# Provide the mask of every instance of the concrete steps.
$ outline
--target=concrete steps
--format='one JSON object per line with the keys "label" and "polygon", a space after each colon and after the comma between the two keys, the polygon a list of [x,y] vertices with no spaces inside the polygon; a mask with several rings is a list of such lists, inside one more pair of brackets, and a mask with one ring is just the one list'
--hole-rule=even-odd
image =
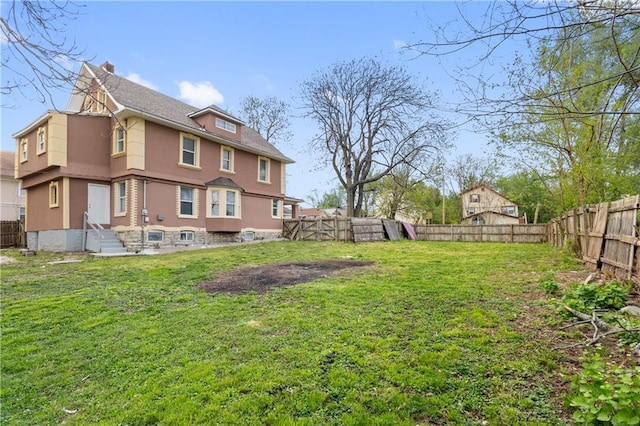
{"label": "concrete steps", "polygon": [[108,229],[101,230],[102,237],[100,240],[98,231],[91,229],[93,230],[88,231],[87,240],[87,248],[92,247],[94,252],[105,254],[124,254],[128,253],[126,247],[124,247],[122,243],[117,237],[115,231]]}

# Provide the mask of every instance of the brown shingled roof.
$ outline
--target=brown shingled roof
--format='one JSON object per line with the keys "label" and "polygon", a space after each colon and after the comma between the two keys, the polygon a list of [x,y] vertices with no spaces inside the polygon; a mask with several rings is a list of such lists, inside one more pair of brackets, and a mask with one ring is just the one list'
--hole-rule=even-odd
{"label": "brown shingled roof", "polygon": [[[115,74],[110,73],[99,67],[85,62],[85,66],[98,78],[108,92],[116,102],[124,107],[151,115],[178,125],[189,127],[202,134],[203,130],[198,123],[188,116],[198,111],[202,110],[136,83]],[[294,162],[268,142],[254,130],[246,126],[242,126],[240,145],[269,157],[289,163]],[[214,105],[207,107],[236,120],[242,122],[228,112]],[[206,132],[218,138],[237,144],[237,142],[223,135],[207,130]]]}
{"label": "brown shingled roof", "polygon": [[12,178],[14,177],[15,153],[8,151],[0,151],[0,174],[3,176],[9,176]]}

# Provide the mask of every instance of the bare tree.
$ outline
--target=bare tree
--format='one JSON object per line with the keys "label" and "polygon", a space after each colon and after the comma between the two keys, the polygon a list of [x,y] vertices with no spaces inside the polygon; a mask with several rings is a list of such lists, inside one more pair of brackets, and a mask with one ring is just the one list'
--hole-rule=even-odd
{"label": "bare tree", "polygon": [[454,186],[454,192],[462,193],[471,188],[482,183],[491,185],[497,180],[497,160],[494,158],[477,157],[472,154],[465,154],[455,157],[446,167],[447,173],[451,182]]}
{"label": "bare tree", "polygon": [[66,88],[74,82],[77,76],[69,65],[83,60],[84,51],[78,47],[74,38],[66,36],[66,24],[77,17],[83,7],[72,2],[13,0],[6,8],[6,12],[0,19],[0,28],[2,32],[2,56],[3,80],[1,84],[1,93],[5,96],[18,93],[29,98],[34,91],[39,102],[49,101],[53,104],[52,91],[62,88]]}
{"label": "bare tree", "polygon": [[[496,60],[512,60],[517,67],[530,70],[527,78],[535,78],[536,69],[534,64],[527,63],[527,52],[522,53],[514,58],[505,58],[502,48],[512,41],[520,41],[530,48],[541,42],[552,46],[559,51],[571,50],[573,41],[582,38],[597,29],[605,31],[611,43],[611,58],[618,66],[610,67],[611,73],[594,76],[589,81],[581,81],[574,86],[563,90],[576,90],[610,80],[626,80],[627,87],[640,85],[640,59],[638,19],[640,15],[640,6],[637,2],[625,0],[588,0],[576,2],[501,0],[484,3],[470,2],[466,4],[484,8],[484,12],[466,10],[464,3],[457,3],[459,18],[444,25],[440,24],[434,29],[432,37],[406,47],[420,55],[442,56],[453,55],[465,50],[476,55],[472,62],[462,64],[455,72],[455,78],[461,90],[466,96],[467,103],[459,106],[460,110],[474,116],[489,116],[498,113],[508,114],[520,110],[522,103],[531,101],[531,93],[518,96],[494,96],[496,85],[501,85],[492,78],[503,76],[490,66]],[[604,110],[591,112],[594,114],[626,114],[627,112]],[[539,93],[539,99],[558,93]],[[482,69],[490,69],[491,75],[482,75]]]}
{"label": "bare tree", "polygon": [[310,146],[323,156],[322,161],[331,165],[347,195],[347,214],[352,217],[360,215],[365,194],[365,185],[379,180],[401,165],[418,163],[431,153],[434,154],[445,145],[445,121],[434,114],[434,95],[424,92],[403,67],[386,65],[373,58],[363,58],[335,64],[328,69],[319,72],[301,85],[302,98],[306,116],[311,118],[319,125],[319,132]]}
{"label": "bare tree", "polygon": [[272,96],[262,99],[252,96],[248,96],[242,100],[241,107],[241,115],[246,124],[255,130],[268,141],[274,144],[290,142],[294,135],[290,132],[289,106],[287,103]]}

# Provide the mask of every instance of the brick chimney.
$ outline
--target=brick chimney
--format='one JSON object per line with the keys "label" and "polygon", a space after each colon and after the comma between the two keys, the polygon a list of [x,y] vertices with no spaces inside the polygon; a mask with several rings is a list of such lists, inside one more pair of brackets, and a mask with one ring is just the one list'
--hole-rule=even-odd
{"label": "brick chimney", "polygon": [[113,74],[115,72],[115,68],[113,64],[112,64],[107,61],[105,61],[100,67],[106,71]]}

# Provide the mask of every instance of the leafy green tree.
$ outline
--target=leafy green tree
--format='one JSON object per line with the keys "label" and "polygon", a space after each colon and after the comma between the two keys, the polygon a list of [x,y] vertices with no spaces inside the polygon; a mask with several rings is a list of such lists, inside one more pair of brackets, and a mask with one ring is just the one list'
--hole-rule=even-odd
{"label": "leafy green tree", "polygon": [[533,173],[523,171],[500,177],[496,180],[496,189],[519,206],[520,215],[525,214],[529,223],[545,223],[562,213],[557,207],[553,198],[553,193],[550,188],[546,187],[539,177]]}
{"label": "leafy green tree", "polygon": [[[514,155],[523,163],[540,170],[540,175],[554,179],[553,191],[556,202],[563,211],[578,205],[614,199],[624,194],[638,191],[640,176],[637,133],[638,129],[637,111],[640,99],[639,85],[622,68],[621,61],[616,56],[632,50],[628,55],[637,55],[630,61],[636,66],[640,65],[640,35],[631,29],[640,26],[640,16],[633,20],[621,22],[627,28],[603,28],[595,25],[590,32],[585,32],[579,37],[558,37],[542,41],[537,50],[537,78],[532,80],[527,73],[515,68],[510,75],[514,90],[526,94],[514,114],[503,117],[499,127],[505,130],[496,133],[498,146],[505,153]],[[624,40],[634,49],[616,49],[607,31],[628,32],[628,37]],[[618,74],[619,78],[602,78]]]}
{"label": "leafy green tree", "polygon": [[345,192],[342,187],[338,186],[320,195],[316,189],[308,196],[309,197],[314,208],[326,209],[333,208],[343,208],[345,204]]}

